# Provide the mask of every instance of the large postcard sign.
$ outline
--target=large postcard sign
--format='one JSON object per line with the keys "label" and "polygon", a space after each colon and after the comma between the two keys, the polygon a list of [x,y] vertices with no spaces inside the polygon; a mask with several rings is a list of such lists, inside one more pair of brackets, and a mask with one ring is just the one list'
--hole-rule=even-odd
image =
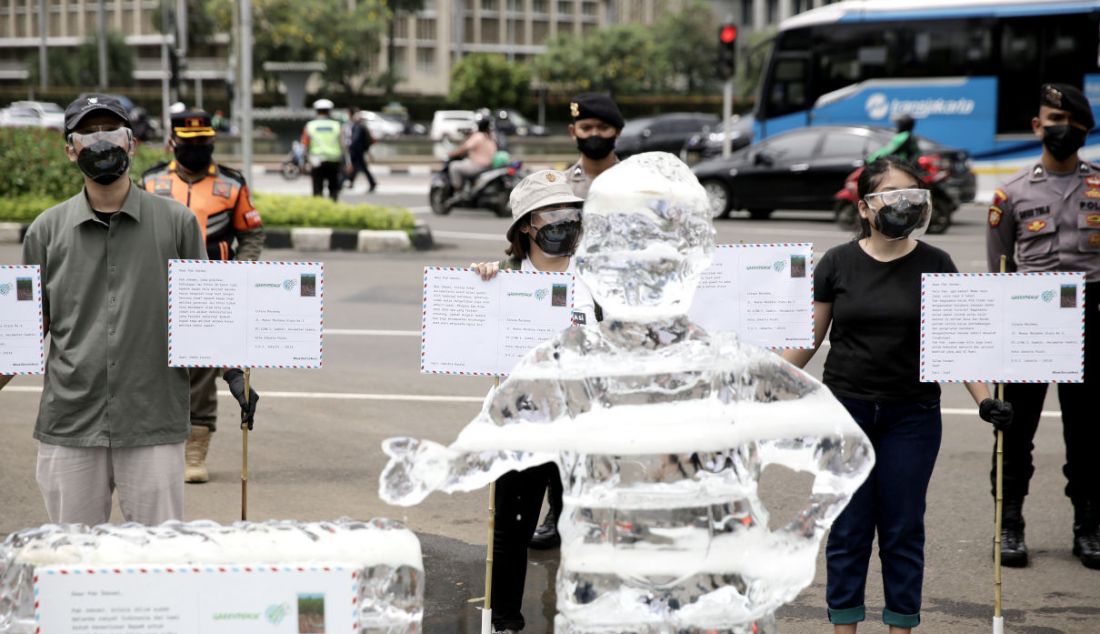
{"label": "large postcard sign", "polygon": [[711,265],[702,275],[689,315],[694,322],[711,331],[733,331],[746,341],[768,348],[811,348],[814,341],[812,243],[786,243],[782,244],[738,244],[718,245]]}
{"label": "large postcard sign", "polygon": [[492,280],[483,281],[473,269],[460,268],[426,267],[424,276],[422,326],[421,372],[428,373],[505,376],[525,354],[571,325],[573,299],[574,277],[571,273],[556,273],[501,270]]}
{"label": "large postcard sign", "polygon": [[1084,381],[1084,273],[1002,273],[964,274],[926,274],[922,275],[920,362],[920,380],[924,382],[942,381],[1039,382],[1075,383]]}
{"label": "large postcard sign", "polygon": [[322,364],[323,336],[323,264],[314,262],[169,260],[169,366],[178,367],[320,368]]}
{"label": "large postcard sign", "polygon": [[45,370],[43,315],[40,269],[38,265],[0,265],[0,374],[12,375],[43,374]]}
{"label": "large postcard sign", "polygon": [[309,564],[305,566],[269,565],[210,565],[194,566],[150,565],[117,567],[45,566],[35,569],[36,630],[40,634],[71,634],[85,632],[154,632],[162,634],[239,634],[243,632],[269,632],[273,634],[312,634],[359,631],[359,571],[350,566]]}

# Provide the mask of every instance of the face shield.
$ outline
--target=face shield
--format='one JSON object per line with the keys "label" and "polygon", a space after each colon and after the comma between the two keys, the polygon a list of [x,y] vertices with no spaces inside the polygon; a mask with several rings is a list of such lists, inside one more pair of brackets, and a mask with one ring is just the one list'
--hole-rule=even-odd
{"label": "face shield", "polygon": [[916,239],[925,234],[930,222],[932,210],[931,195],[930,190],[913,188],[879,192],[867,195],[864,200],[873,215],[871,223],[885,238],[892,240],[911,238]]}

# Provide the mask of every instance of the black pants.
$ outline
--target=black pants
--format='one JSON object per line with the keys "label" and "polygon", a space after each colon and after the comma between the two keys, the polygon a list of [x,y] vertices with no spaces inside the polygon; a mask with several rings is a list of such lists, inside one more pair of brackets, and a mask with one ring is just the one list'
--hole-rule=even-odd
{"label": "black pants", "polygon": [[512,471],[500,477],[496,482],[494,540],[492,573],[493,577],[491,603],[493,625],[495,629],[523,629],[526,624],[521,612],[527,566],[527,548],[537,524],[548,479],[555,478],[560,482],[556,465],[552,463],[520,471]]}
{"label": "black pants", "polygon": [[353,153],[350,160],[351,172],[345,174],[345,180],[349,188],[353,187],[356,176],[361,172],[365,174],[371,190],[375,189],[377,185],[376,180],[370,171],[369,166],[362,153]]}
{"label": "black pants", "polygon": [[[1057,385],[1066,449],[1066,461],[1063,472],[1067,480],[1065,492],[1077,508],[1089,501],[1100,506],[1100,463],[1094,454],[1100,443],[1100,411],[1096,404],[1100,396],[1100,282],[1086,283],[1085,298],[1085,383],[1063,383]],[[1012,426],[1004,435],[1004,498],[1022,498],[1028,494],[1030,479],[1034,471],[1032,456],[1033,442],[1047,390],[1048,384],[1005,384],[1005,400],[1013,404],[1015,414]],[[991,472],[991,484],[995,487],[995,472],[996,456],[994,443],[993,468]]]}
{"label": "black pants", "polygon": [[342,176],[341,172],[343,165],[339,162],[325,161],[312,168],[311,172],[313,192],[313,196],[319,197],[323,196],[323,192],[325,181],[328,184],[329,196],[333,201],[337,201],[341,187]]}

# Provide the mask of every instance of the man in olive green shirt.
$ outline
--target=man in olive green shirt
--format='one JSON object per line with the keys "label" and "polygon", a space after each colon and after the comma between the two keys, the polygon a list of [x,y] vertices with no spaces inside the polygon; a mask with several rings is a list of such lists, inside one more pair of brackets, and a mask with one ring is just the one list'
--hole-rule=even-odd
{"label": "man in olive green shirt", "polygon": [[44,328],[51,338],[43,392],[34,435],[39,441],[37,476],[51,522],[97,524],[109,521],[113,491],[117,489],[124,519],[150,525],[183,517],[183,447],[190,430],[188,370],[168,367],[167,278],[168,259],[206,259],[204,242],[194,214],[176,201],[144,192],[129,180],[129,163],[135,147],[127,113],[117,101],[104,95],[94,95],[72,102],[65,114],[66,153],[84,174],[84,191],[43,213],[29,226],[23,246],[24,262],[42,267]]}

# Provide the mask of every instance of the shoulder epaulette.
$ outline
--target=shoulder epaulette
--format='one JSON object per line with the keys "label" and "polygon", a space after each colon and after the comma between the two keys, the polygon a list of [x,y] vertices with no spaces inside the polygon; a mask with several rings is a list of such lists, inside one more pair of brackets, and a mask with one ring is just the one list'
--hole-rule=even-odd
{"label": "shoulder epaulette", "polygon": [[219,163],[217,167],[220,172],[227,177],[238,182],[243,185],[247,186],[246,180],[242,172]]}

